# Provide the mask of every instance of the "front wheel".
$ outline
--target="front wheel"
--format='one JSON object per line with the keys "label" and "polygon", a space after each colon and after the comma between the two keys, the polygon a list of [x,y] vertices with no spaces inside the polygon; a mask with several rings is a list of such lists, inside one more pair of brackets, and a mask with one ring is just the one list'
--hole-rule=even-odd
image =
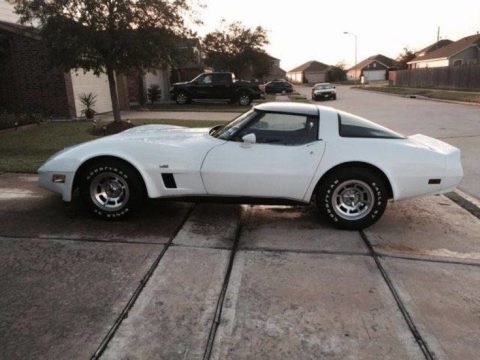
{"label": "front wheel", "polygon": [[180,105],[184,105],[190,103],[190,98],[187,93],[183,92],[179,92],[176,96],[175,99],[176,103]]}
{"label": "front wheel", "polygon": [[335,172],[322,181],[316,195],[316,202],[319,209],[320,213],[326,217],[328,221],[338,228],[350,230],[357,230],[365,228],[377,222],[384,212],[386,208],[388,197],[385,183],[383,179],[377,174],[363,168],[346,168]]}
{"label": "front wheel", "polygon": [[89,166],[80,174],[79,183],[80,196],[87,207],[98,217],[106,219],[117,219],[125,217],[135,211],[139,210],[144,203],[146,196],[145,188],[141,179],[134,169],[124,162],[113,160],[107,161],[99,161]]}

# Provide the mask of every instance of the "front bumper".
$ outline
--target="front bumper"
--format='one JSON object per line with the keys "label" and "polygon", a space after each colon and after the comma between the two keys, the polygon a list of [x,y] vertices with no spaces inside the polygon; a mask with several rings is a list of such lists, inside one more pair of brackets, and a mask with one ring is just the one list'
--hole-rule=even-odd
{"label": "front bumper", "polygon": [[328,98],[332,97],[337,93],[333,92],[330,92],[331,91],[327,92],[314,92],[313,95],[314,97],[319,98],[323,97],[324,98]]}
{"label": "front bumper", "polygon": [[[75,172],[50,171],[40,168],[38,171],[38,185],[43,188],[60,194],[62,195],[62,199],[67,202],[71,201],[72,194],[72,190]],[[64,177],[64,182],[55,182],[54,179],[56,176],[58,179],[58,174]]]}

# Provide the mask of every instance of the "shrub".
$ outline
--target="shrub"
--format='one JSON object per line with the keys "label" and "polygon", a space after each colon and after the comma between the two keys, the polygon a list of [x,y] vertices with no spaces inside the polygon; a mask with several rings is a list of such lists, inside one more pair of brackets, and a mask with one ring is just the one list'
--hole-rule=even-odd
{"label": "shrub", "polygon": [[35,114],[37,113],[29,114],[20,114],[4,113],[0,113],[0,129],[14,128],[15,127],[29,124],[38,123],[42,122],[42,118],[41,114]]}
{"label": "shrub", "polygon": [[95,112],[94,107],[96,103],[97,95],[96,95],[91,92],[89,93],[84,93],[79,96],[81,102],[84,107],[82,111],[87,119],[92,119],[94,116]]}
{"label": "shrub", "polygon": [[151,85],[149,89],[148,90],[148,98],[149,100],[152,104],[160,100],[161,94],[161,90],[158,85]]}

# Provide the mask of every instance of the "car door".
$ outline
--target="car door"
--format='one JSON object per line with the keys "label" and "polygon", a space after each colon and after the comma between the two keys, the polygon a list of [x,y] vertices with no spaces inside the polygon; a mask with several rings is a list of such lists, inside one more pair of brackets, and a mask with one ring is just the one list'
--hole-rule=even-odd
{"label": "car door", "polygon": [[230,93],[231,89],[231,74],[226,73],[213,74],[213,87],[210,99],[230,99],[231,97]]}
{"label": "car door", "polygon": [[213,74],[204,74],[196,79],[193,83],[191,87],[191,92],[192,98],[197,99],[210,99],[214,87],[213,82]]}
{"label": "car door", "polygon": [[[257,116],[242,129],[232,136],[230,140],[223,144],[212,149],[207,155],[201,169],[202,178],[208,194],[214,195],[279,198],[302,200],[324,153],[325,143],[318,137],[319,121],[318,116],[265,112],[259,112]],[[246,143],[241,139],[250,134],[255,134],[255,143]]]}

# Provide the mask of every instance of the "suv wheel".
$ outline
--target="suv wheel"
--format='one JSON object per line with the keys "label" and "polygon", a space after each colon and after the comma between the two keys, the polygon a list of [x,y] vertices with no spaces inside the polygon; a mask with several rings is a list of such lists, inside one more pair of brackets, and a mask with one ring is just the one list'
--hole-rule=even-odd
{"label": "suv wheel", "polygon": [[252,99],[250,95],[246,93],[243,93],[239,95],[238,102],[240,106],[247,106],[251,104]]}
{"label": "suv wheel", "polygon": [[189,103],[190,101],[189,95],[184,92],[179,92],[181,93],[178,93],[175,99],[176,103],[180,105],[184,105]]}

